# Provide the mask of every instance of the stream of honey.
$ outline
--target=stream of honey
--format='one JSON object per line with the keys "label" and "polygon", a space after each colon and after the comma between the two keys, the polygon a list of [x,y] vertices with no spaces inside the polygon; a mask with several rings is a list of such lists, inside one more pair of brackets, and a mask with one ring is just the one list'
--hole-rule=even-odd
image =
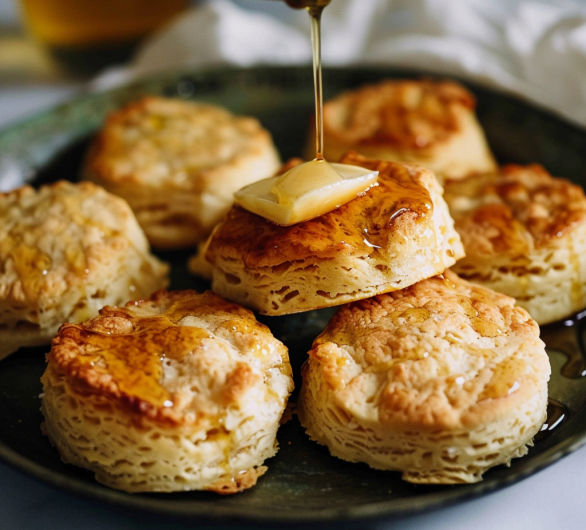
{"label": "stream of honey", "polygon": [[378,171],[366,171],[360,167],[328,163],[324,157],[323,110],[322,70],[321,53],[321,16],[324,8],[329,4],[331,0],[286,0],[291,7],[304,8],[310,14],[315,104],[315,159],[295,166],[284,174],[274,178],[256,182],[238,191],[235,195],[236,204],[279,225],[288,226],[312,219],[329,212],[354,199],[362,193],[367,192],[376,182]]}

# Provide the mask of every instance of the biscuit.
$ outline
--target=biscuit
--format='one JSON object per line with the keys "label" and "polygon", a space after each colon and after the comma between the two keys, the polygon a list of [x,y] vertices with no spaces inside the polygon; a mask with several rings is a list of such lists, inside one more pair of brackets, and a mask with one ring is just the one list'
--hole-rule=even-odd
{"label": "biscuit", "polygon": [[538,165],[507,165],[495,174],[479,176],[446,184],[445,197],[465,247],[466,257],[454,266],[454,271],[468,280],[514,297],[519,305],[525,308],[539,324],[546,324],[566,317],[586,307],[586,198],[583,189],[564,179],[554,178]]}
{"label": "biscuit", "polygon": [[253,486],[266,469],[262,462],[276,453],[276,432],[293,384],[287,350],[249,310],[225,301],[211,292],[199,294],[194,291],[159,291],[148,300],[128,303],[124,308],[105,307],[95,319],[79,325],[66,324],[60,330],[48,355],[48,366],[42,378],[43,388],[42,411],[45,418],[44,430],[64,461],[93,471],[97,480],[108,486],[130,492],[208,490],[229,494]]}
{"label": "biscuit", "polygon": [[[419,164],[432,170],[440,180],[445,176],[458,179],[470,173],[491,171],[497,167],[474,112],[476,103],[473,95],[461,85],[451,81],[415,80],[386,80],[377,84],[365,86],[342,94],[324,104],[324,143],[325,155],[328,160],[337,161],[343,154],[352,149],[372,158]],[[313,159],[314,151],[308,151],[308,155]]]}
{"label": "biscuit", "polygon": [[150,242],[155,247],[169,249],[193,246],[206,238],[232,204],[234,191],[249,183],[270,176],[278,169],[280,161],[270,135],[255,118],[235,116],[223,108],[206,104],[154,97],[145,97],[111,114],[90,147],[84,170],[84,176],[127,200],[134,211]]}
{"label": "biscuit", "polygon": [[[211,234],[206,240],[198,243],[196,253],[188,258],[188,272],[211,282],[213,274],[213,266],[206,260],[205,256],[211,236]],[[276,173],[276,175],[284,174],[291,169],[296,166],[303,163],[303,159],[294,157],[287,160],[279,169]]]}
{"label": "biscuit", "polygon": [[370,160],[354,153],[344,157],[343,162],[379,171],[378,185],[346,204],[317,218],[288,227],[278,226],[237,206],[233,206],[222,223],[215,229],[207,248],[206,258],[213,266],[212,289],[219,294],[268,315],[278,315],[337,305],[385,292],[402,288],[443,271],[464,254],[461,243],[442,197],[442,189],[430,171],[418,166],[410,166],[387,161]]}
{"label": "biscuit", "polygon": [[90,182],[75,184],[63,181],[36,190],[28,186],[0,195],[0,358],[23,346],[49,343],[63,322],[80,322],[96,315],[105,304],[116,305],[137,297],[147,296],[167,284],[168,267],[150,253],[148,243],[131,210],[126,202]]}
{"label": "biscuit", "polygon": [[447,270],[444,276],[428,279],[405,289],[343,306],[314,343],[303,371],[303,381],[298,407],[298,417],[312,439],[328,447],[332,455],[351,462],[364,462],[376,469],[401,471],[403,480],[415,483],[430,484],[470,483],[481,480],[482,474],[492,466],[509,463],[512,458],[523,456],[546,418],[547,393],[550,365],[537,325],[523,309],[514,305],[514,299],[469,283]]}

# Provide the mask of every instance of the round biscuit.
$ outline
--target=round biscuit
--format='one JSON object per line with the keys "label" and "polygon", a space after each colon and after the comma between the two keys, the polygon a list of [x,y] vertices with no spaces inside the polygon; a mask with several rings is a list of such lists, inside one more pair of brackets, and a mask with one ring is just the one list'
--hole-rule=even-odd
{"label": "round biscuit", "polygon": [[[441,179],[445,176],[460,178],[470,173],[490,171],[496,168],[495,162],[474,112],[476,103],[473,95],[462,86],[452,81],[422,79],[418,80],[386,80],[343,93],[324,104],[323,115],[325,157],[335,162],[350,150],[355,150],[371,158],[418,164],[431,169]],[[315,157],[313,135],[306,151],[310,158]]]}
{"label": "round biscuit", "polygon": [[445,198],[465,248],[466,257],[458,262],[453,268],[456,273],[468,280],[514,297],[519,305],[527,310],[540,325],[562,319],[586,307],[586,197],[582,188],[564,179],[553,177],[539,165],[509,165],[501,168],[497,173],[474,176],[464,180],[446,183]]}
{"label": "round biscuit", "polygon": [[62,326],[48,356],[48,366],[42,378],[43,388],[42,411],[45,419],[44,430],[64,461],[91,470],[100,483],[129,492],[209,490],[224,494],[251,487],[265,470],[262,462],[276,453],[276,432],[293,385],[287,350],[251,312],[210,292],[199,294],[194,291],[159,291],[148,300],[132,302],[121,308],[105,307],[96,318],[79,325],[69,324]]}
{"label": "round biscuit", "polygon": [[48,343],[63,322],[80,322],[96,315],[102,306],[120,304],[137,297],[144,297],[167,285],[168,267],[151,254],[148,243],[130,208],[125,201],[88,182],[76,184],[62,181],[41,187],[38,191],[26,186],[0,195],[0,358],[21,346]]}
{"label": "round biscuit", "polygon": [[287,227],[276,225],[235,205],[214,232],[206,246],[206,260],[212,264],[212,289],[218,294],[269,315],[279,315],[338,305],[404,287],[444,271],[463,255],[462,246],[442,196],[442,189],[432,172],[419,166],[410,166],[388,161],[370,160],[356,154],[348,154],[342,162],[378,171],[378,184],[346,204],[317,218]]}
{"label": "round biscuit", "polygon": [[127,200],[153,246],[166,249],[190,247],[205,239],[233,203],[233,192],[247,184],[272,175],[279,167],[280,161],[269,132],[254,118],[234,115],[222,107],[202,103],[152,96],[142,98],[110,114],[90,147],[84,170],[84,176]]}
{"label": "round biscuit", "polygon": [[415,483],[439,484],[476,482],[491,467],[523,455],[546,419],[547,393],[550,365],[537,325],[523,309],[515,306],[512,298],[469,283],[447,270],[445,276],[427,279],[408,288],[343,306],[314,343],[303,371],[303,382],[298,407],[300,420],[311,438],[328,447],[332,455],[351,462],[365,462],[373,468],[400,471],[405,480]]}

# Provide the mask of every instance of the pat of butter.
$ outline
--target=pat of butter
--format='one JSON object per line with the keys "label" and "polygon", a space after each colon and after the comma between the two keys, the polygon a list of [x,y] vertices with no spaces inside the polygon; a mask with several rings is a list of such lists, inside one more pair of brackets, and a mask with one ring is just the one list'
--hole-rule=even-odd
{"label": "pat of butter", "polygon": [[322,159],[317,159],[297,166],[282,175],[261,180],[244,187],[235,193],[235,202],[242,207],[277,224],[286,226],[312,219],[328,212],[348,202],[375,185],[378,175],[378,171],[371,171],[357,166],[335,163],[331,164]]}

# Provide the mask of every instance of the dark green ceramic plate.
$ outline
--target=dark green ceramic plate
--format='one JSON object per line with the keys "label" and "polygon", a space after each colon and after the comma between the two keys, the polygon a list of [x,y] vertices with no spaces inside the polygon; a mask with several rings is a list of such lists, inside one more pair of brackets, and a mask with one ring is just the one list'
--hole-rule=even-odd
{"label": "dark green ceramic plate", "polygon": [[[550,391],[553,402],[550,429],[542,432],[528,456],[514,461],[511,466],[491,469],[480,484],[439,487],[417,486],[402,482],[398,473],[373,471],[364,465],[346,463],[330,456],[327,450],[309,441],[295,420],[282,427],[279,436],[281,450],[269,463],[269,471],[254,489],[228,498],[205,492],[130,495],[103,487],[88,473],[64,464],[40,432],[41,415],[39,411],[40,377],[44,369],[44,348],[24,349],[0,363],[0,457],[16,467],[51,484],[116,505],[197,519],[281,523],[352,521],[395,517],[459,502],[509,485],[545,467],[586,442],[586,382],[582,344],[581,314],[571,320],[543,328],[553,368]],[[260,68],[243,70],[217,70],[165,75],[110,92],[88,95],[0,132],[0,167],[17,167],[38,184],[63,178],[76,180],[87,142],[107,112],[140,95],[150,93],[201,100],[221,104],[235,112],[256,115],[273,134],[284,158],[300,154],[313,107],[312,78],[310,68]],[[586,184],[586,132],[512,97],[471,86],[478,99],[478,113],[490,143],[501,162],[540,162],[555,174]],[[288,346],[297,375],[313,338],[322,330],[333,311],[327,310],[294,316],[262,319]],[[326,98],[342,90],[387,77],[414,75],[409,73],[376,69],[343,69],[324,72]],[[185,274],[186,253],[163,255],[173,263],[173,288],[202,287],[206,285]]]}

